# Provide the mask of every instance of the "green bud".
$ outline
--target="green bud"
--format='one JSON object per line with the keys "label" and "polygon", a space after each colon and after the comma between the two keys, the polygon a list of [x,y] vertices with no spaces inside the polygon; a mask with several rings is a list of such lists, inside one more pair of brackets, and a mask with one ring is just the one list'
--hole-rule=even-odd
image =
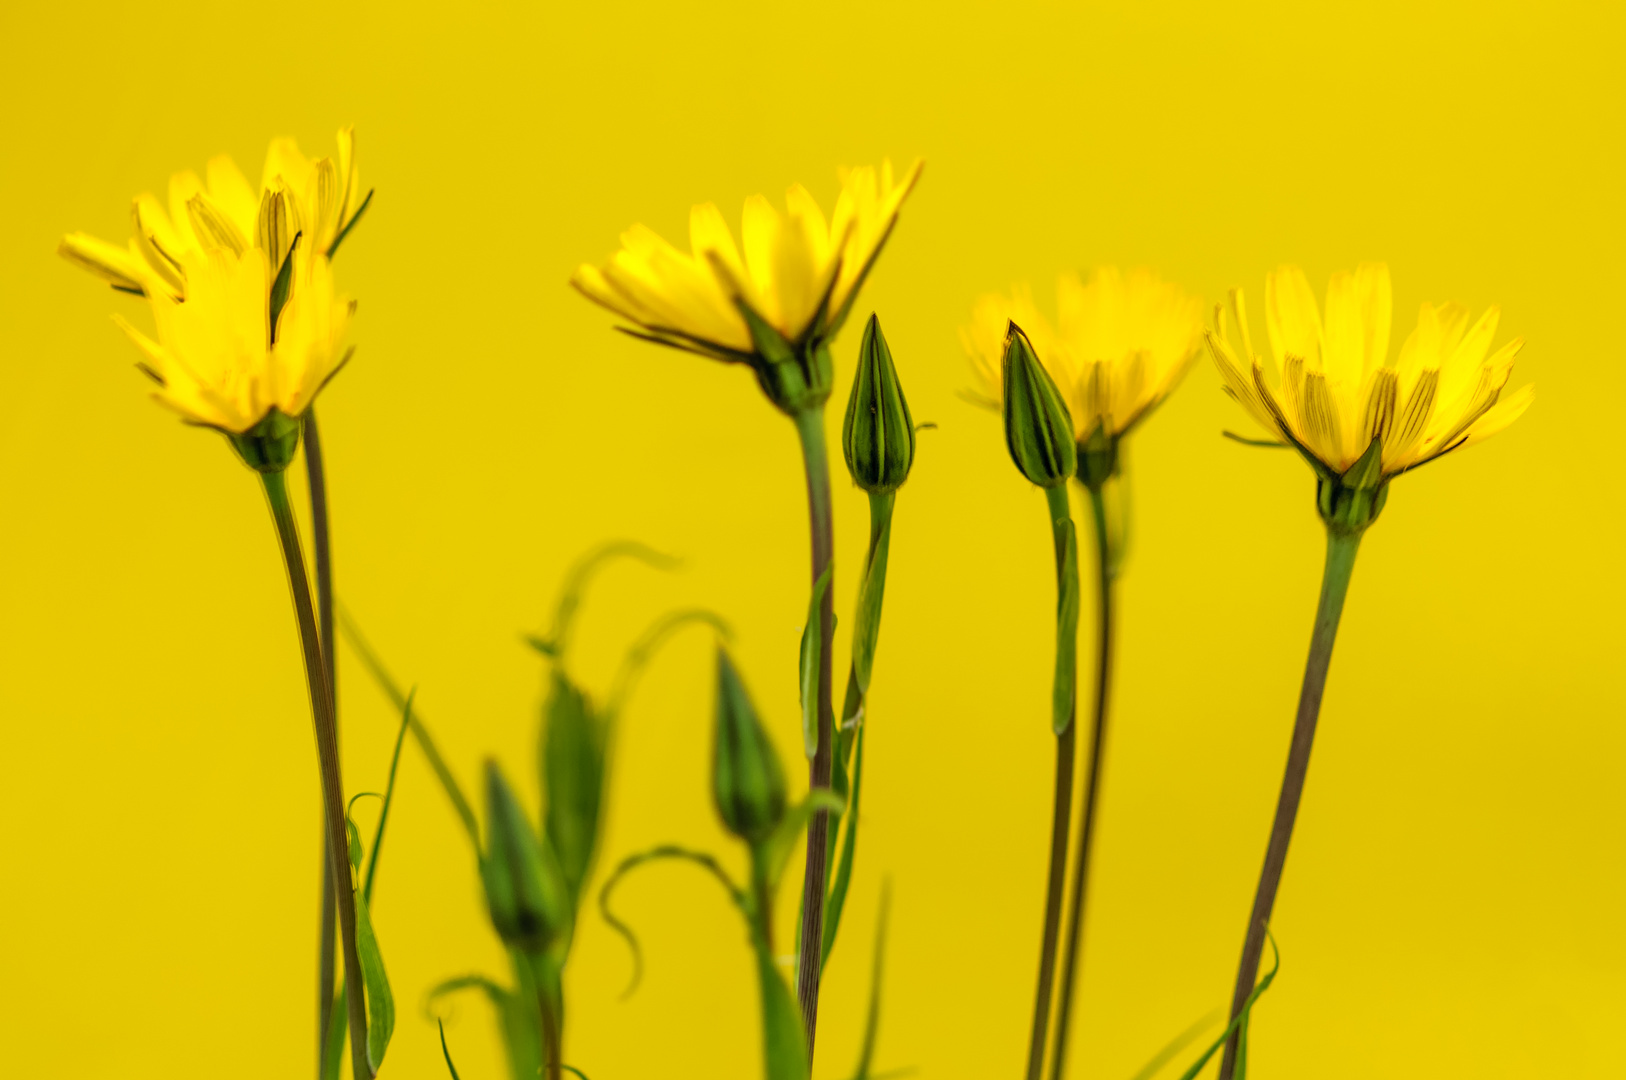
{"label": "green bud", "polygon": [[753,844],[766,839],[784,817],[787,800],[785,774],[776,752],[726,651],[719,647],[713,787],[718,812],[729,832]]}
{"label": "green bud", "polygon": [[579,896],[597,848],[606,760],[605,728],[586,696],[555,667],[545,711],[540,765],[545,797],[544,828],[548,844],[557,855],[560,868],[572,896]]}
{"label": "green bud", "polygon": [[486,770],[487,788],[487,848],[481,867],[491,921],[505,944],[531,955],[541,953],[570,931],[571,909],[566,884],[551,849],[539,842],[520,804],[495,763],[488,761]]}
{"label": "green bud", "polygon": [[1077,443],[1077,475],[1081,483],[1093,490],[1101,487],[1118,472],[1118,439],[1107,433],[1105,423],[1099,421],[1088,436]]}
{"label": "green bud", "polygon": [[895,490],[904,483],[912,465],[915,443],[912,417],[900,385],[889,348],[880,327],[877,316],[872,314],[865,326],[859,350],[858,365],[845,416],[842,437],[846,464],[855,483],[868,493],[881,494]]}
{"label": "green bud", "polygon": [[1359,535],[1375,521],[1386,503],[1389,478],[1382,473],[1382,437],[1376,435],[1359,459],[1339,477],[1318,469],[1317,508],[1329,529],[1343,535]]}
{"label": "green bud", "polygon": [[1003,362],[1003,391],[1006,440],[1012,459],[1024,476],[1037,485],[1048,488],[1063,483],[1074,474],[1077,464],[1077,452],[1070,413],[1061,393],[1033,350],[1031,343],[1021,329],[1012,321],[1007,332]]}
{"label": "green bud", "polygon": [[301,421],[274,408],[245,433],[226,433],[229,441],[242,460],[252,469],[262,473],[283,472],[291,463],[297,450],[301,433]]}

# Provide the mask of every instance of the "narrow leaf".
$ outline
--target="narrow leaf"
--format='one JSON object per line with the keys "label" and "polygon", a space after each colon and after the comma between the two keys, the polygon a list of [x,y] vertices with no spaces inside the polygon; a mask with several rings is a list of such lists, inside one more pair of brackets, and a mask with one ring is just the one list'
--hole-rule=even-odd
{"label": "narrow leaf", "polygon": [[633,957],[634,969],[632,978],[622,997],[630,996],[636,989],[641,977],[643,961],[641,947],[631,928],[613,913],[609,905],[611,893],[625,875],[647,863],[667,859],[687,861],[709,872],[723,887],[739,911],[750,921],[750,905],[744,893],[732,880],[715,858],[709,854],[672,845],[663,845],[626,857],[610,875],[599,891],[599,905],[602,918],[627,942]]}
{"label": "narrow leaf", "polygon": [[444,1023],[437,1018],[437,1023],[444,1060],[453,1080],[461,1080],[450,1055],[444,1031]]}
{"label": "narrow leaf", "polygon": [[395,1008],[393,996],[385,971],[382,957],[371,923],[366,900],[359,894],[356,898],[357,942],[367,1006],[367,1050],[369,1062],[375,1071],[382,1063],[395,1025]]}
{"label": "narrow leaf", "polygon": [[755,949],[761,995],[766,1080],[808,1080],[810,1066],[800,1009],[764,942],[758,941]]}
{"label": "narrow leaf", "polygon": [[[1278,973],[1280,964],[1279,952],[1273,937],[1266,930],[1273,952],[1273,967],[1260,981],[1246,1000],[1240,1013],[1198,1060],[1181,1076],[1180,1080],[1194,1080],[1214,1054],[1219,1051],[1234,1032],[1240,1031],[1245,1032],[1251,1010],[1258,999],[1269,987]],[[1243,1044],[1239,1037],[1238,1071],[1234,1074],[1234,1080],[1245,1080],[1245,1061],[1242,1054]]]}
{"label": "narrow leaf", "polygon": [[567,573],[555,610],[552,627],[546,634],[527,638],[533,646],[548,656],[559,660],[567,651],[576,616],[586,589],[597,572],[610,562],[619,558],[633,558],[657,569],[673,570],[680,564],[678,560],[637,541],[619,540],[600,545],[579,558]]}
{"label": "narrow leaf", "polygon": [[604,710],[606,721],[612,721],[618,716],[638,678],[660,648],[679,630],[690,624],[709,624],[724,641],[732,639],[732,630],[722,617],[707,609],[683,609],[668,613],[655,620],[627,652],[617,673]]}
{"label": "narrow leaf", "polygon": [[1224,1014],[1217,1009],[1204,1016],[1174,1037],[1133,1076],[1130,1080],[1150,1080],[1170,1062],[1182,1052]]}
{"label": "narrow leaf", "polygon": [[802,802],[791,808],[775,831],[761,846],[761,854],[770,888],[776,888],[798,840],[809,821],[819,810],[835,814],[842,813],[843,801],[831,791],[815,789],[809,792]]}
{"label": "narrow leaf", "polygon": [[807,618],[803,631],[800,650],[800,687],[802,707],[802,723],[805,755],[810,759],[814,757],[818,748],[820,718],[818,714],[818,696],[822,657],[823,637],[821,622],[822,600],[830,585],[833,561],[819,577],[812,591]]}
{"label": "narrow leaf", "polygon": [[853,870],[859,821],[865,734],[865,727],[860,726],[855,747],[851,788],[847,806],[843,813],[845,829],[840,859],[832,879],[826,906],[821,959],[821,970],[828,960],[835,943]]}
{"label": "narrow leaf", "polygon": [[870,999],[859,1062],[854,1080],[874,1080],[871,1073],[875,1048],[877,1044],[885,950],[890,914],[890,883],[883,886],[876,928]]}
{"label": "narrow leaf", "polygon": [[409,693],[403,709],[402,721],[395,743],[385,792],[364,879],[363,896],[370,904],[386,825],[393,799],[393,794],[398,772],[398,768],[406,734],[412,717],[412,707],[416,692],[415,686]]}

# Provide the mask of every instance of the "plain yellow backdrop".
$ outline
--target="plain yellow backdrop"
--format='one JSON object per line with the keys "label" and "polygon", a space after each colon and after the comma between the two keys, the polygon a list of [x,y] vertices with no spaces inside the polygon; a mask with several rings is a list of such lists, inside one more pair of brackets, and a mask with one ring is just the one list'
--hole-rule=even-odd
{"label": "plain yellow backdrop", "polygon": [[[682,242],[690,204],[806,185],[830,206],[839,165],[924,156],[928,166],[854,318],[879,310],[917,420],[935,421],[900,497],[872,720],[864,831],[850,916],[827,981],[817,1076],[840,1080],[855,1059],[881,882],[896,891],[879,1065],[949,1079],[1015,1076],[1023,1055],[1038,934],[1051,767],[1047,706],[1052,586],[1043,500],[1009,465],[995,420],[955,396],[970,378],[955,335],[977,294],[1099,263],[1146,264],[1210,301],[1293,260],[1315,280],[1367,258],[1392,264],[1398,345],[1423,299],[1504,305],[1501,339],[1526,336],[1513,384],[1539,383],[1536,407],[1504,436],[1400,480],[1361,553],[1277,919],[1283,973],[1257,1013],[1257,1077],[1626,1076],[1626,836],[1620,473],[1623,32],[1618,11],[1598,3],[1037,4],[294,4],[8,4],[0,15],[0,359],[6,386],[0,469],[0,1074],[38,1077],[307,1076],[311,1068],[319,822],[313,739],[284,579],[257,484],[218,440],[153,407],[110,312],[147,315],[52,254],[64,231],[124,237],[129,197],[224,149],[256,176],[267,139],[289,133],[314,154],[354,122],[374,206],[338,259],[340,285],[360,299],[355,360],[320,402],[333,488],[338,588],[418,701],[467,785],[491,754],[531,793],[543,667],[519,636],[542,625],[570,559],[602,538],[635,536],[687,559],[681,574],[619,567],[590,596],[574,671],[602,693],[626,642],[668,607],[705,602],[735,624],[742,667],[788,758],[796,753],[795,649],[806,597],[805,511],[794,433],[741,371],[630,341],[564,284],[578,261],[602,259],[634,220]],[[1310,471],[1287,455],[1222,441],[1246,421],[1205,363],[1133,441],[1134,547],[1122,588],[1121,653],[1073,1076],[1125,1079],[1169,1037],[1226,999],[1278,782],[1321,566]],[[758,1075],[754,995],[743,931],[713,883],[675,866],[634,877],[619,900],[648,950],[644,985],[623,1001],[630,957],[596,917],[585,919],[569,975],[568,1057],[596,1080]],[[385,1076],[444,1077],[424,994],[440,978],[502,968],[456,819],[409,745],[374,906],[402,1013]],[[606,859],[664,840],[730,851],[708,805],[710,643],[692,632],[657,660],[621,730]],[[351,791],[381,786],[396,719],[351,655],[340,655],[346,778]],[[503,1076],[492,1017],[473,996],[442,1009],[463,1077]],[[863,544],[863,500],[837,467],[838,611],[848,611]],[[837,426],[858,332],[838,341]]]}

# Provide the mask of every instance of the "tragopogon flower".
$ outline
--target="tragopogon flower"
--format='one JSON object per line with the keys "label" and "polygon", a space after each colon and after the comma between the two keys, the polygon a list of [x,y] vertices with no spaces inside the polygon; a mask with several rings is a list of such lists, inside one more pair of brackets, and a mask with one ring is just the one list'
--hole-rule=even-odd
{"label": "tragopogon flower", "polygon": [[146,357],[143,369],[161,385],[153,396],[191,422],[235,435],[247,433],[274,413],[297,419],[344,361],[338,349],[354,306],[348,299],[334,297],[328,258],[299,243],[289,260],[290,287],[273,324],[267,300],[273,271],[265,252],[255,247],[237,253],[227,248],[185,251],[175,262],[188,286],[184,300],[155,289],[149,296],[158,340],[148,338],[120,316],[115,318]]}
{"label": "tragopogon flower", "polygon": [[1470,310],[1458,303],[1421,304],[1417,326],[1392,360],[1389,355],[1392,304],[1390,274],[1385,264],[1363,264],[1354,272],[1333,273],[1328,285],[1324,319],[1302,269],[1284,265],[1266,279],[1266,326],[1280,372],[1274,390],[1267,381],[1264,361],[1253,351],[1241,288],[1231,290],[1229,305],[1216,309],[1217,328],[1205,336],[1226,388],[1266,430],[1297,449],[1324,480],[1376,489],[1395,476],[1503,430],[1530,406],[1535,391],[1528,385],[1501,399],[1523,339],[1514,339],[1487,355],[1498,326],[1499,309],[1493,306],[1470,325]]}
{"label": "tragopogon flower", "polygon": [[[843,325],[863,282],[890,233],[902,202],[920,175],[919,161],[896,181],[890,163],[847,171],[832,217],[828,222],[812,196],[799,184],[789,190],[783,215],[759,194],[745,201],[739,248],[721,213],[713,203],[693,207],[690,219],[690,253],[681,252],[645,226],[635,225],[622,235],[622,248],[601,268],[583,263],[571,282],[585,296],[631,322],[633,335],[724,361],[751,364],[770,397],[787,412],[825,399],[830,391],[828,371],[818,372],[818,356]],[[801,378],[777,369],[798,360]]]}
{"label": "tragopogon flower", "polygon": [[1010,295],[986,294],[975,305],[972,324],[961,329],[961,341],[972,362],[979,384],[977,396],[997,408],[1001,398],[1001,364],[1010,323],[1020,326],[1066,400],[1081,451],[1080,470],[1094,447],[1095,468],[1110,470],[1115,444],[1172,392],[1201,349],[1202,303],[1142,268],[1124,274],[1114,267],[1096,268],[1085,283],[1069,272],[1058,279],[1058,320],[1053,324],[1038,311],[1029,289],[1019,285]]}
{"label": "tragopogon flower", "polygon": [[280,269],[295,235],[301,235],[304,248],[329,255],[365,205],[357,179],[352,129],[339,130],[337,158],[306,159],[292,138],[273,139],[267,152],[260,189],[256,192],[229,156],[219,155],[207,163],[207,184],[190,170],[174,174],[170,180],[168,213],[154,195],[143,193],[132,203],[133,235],[125,249],[81,232],[64,236],[58,251],[64,258],[106,279],[118,289],[135,292],[160,290],[178,298],[188,294],[184,267],[189,254],[222,249],[240,255],[250,247],[265,250],[274,269]]}

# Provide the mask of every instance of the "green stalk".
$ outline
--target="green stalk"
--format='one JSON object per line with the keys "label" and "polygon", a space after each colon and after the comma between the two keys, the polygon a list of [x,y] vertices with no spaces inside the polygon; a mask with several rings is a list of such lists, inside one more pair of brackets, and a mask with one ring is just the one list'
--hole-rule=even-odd
{"label": "green stalk", "polygon": [[[330,532],[323,454],[315,410],[313,405],[304,415],[304,448],[312,521],[312,536],[317,598],[317,618],[335,727],[337,733],[336,643],[334,633]],[[327,1045],[335,988],[336,888],[331,872],[333,857],[324,825],[320,874],[322,895],[320,912],[318,982],[318,1078],[322,1075],[323,1048]]]}
{"label": "green stalk", "polygon": [[1073,1001],[1078,978],[1080,945],[1083,934],[1089,869],[1104,755],[1112,657],[1113,615],[1113,577],[1103,489],[1100,485],[1088,487],[1091,500],[1097,560],[1098,629],[1095,680],[1096,692],[1092,719],[1090,761],[1084,792],[1080,828],[1073,868],[1072,892],[1069,906],[1067,940],[1050,1076],[1052,1080],[1060,1080],[1064,1074]]}
{"label": "green stalk", "polygon": [[[819,809],[808,829],[797,974],[797,994],[803,1019],[810,1061],[815,1043],[828,867],[828,812]],[[833,522],[828,462],[822,405],[802,410],[794,416],[802,449],[808,499],[811,542],[811,580],[815,588],[830,566],[833,552]],[[833,632],[833,582],[824,591],[819,610],[821,644],[817,696],[817,748],[810,766],[810,789],[829,789],[833,759],[831,647]]]}
{"label": "green stalk", "polygon": [[[1050,857],[1040,960],[1027,1071],[1027,1080],[1040,1080],[1044,1060],[1054,981],[1055,966],[1066,877],[1067,850],[1071,816],[1076,734],[1076,694],[1074,708],[1066,728],[1057,736],[1055,778]],[[1059,524],[1072,521],[1066,484],[1045,488],[1053,534],[1056,540],[1057,584],[1059,595],[1065,588],[1067,554]],[[1065,646],[1059,634],[1058,648]]]}
{"label": "green stalk", "polygon": [[[1309,765],[1314,735],[1336,635],[1362,533],[1329,529],[1324,575],[1283,783],[1244,942],[1230,1016],[1233,1022],[1241,1013],[1253,991],[1276,895],[1278,890]],[[1236,1063],[1238,1040],[1235,1036],[1228,1040],[1219,1075],[1220,1080],[1231,1080]]]}
{"label": "green stalk", "polygon": [[[344,816],[345,808],[332,699],[326,683],[326,665],[296,525],[283,472],[260,473],[284,557],[294,603],[316,734],[332,880],[346,886],[337,890],[337,906],[345,982],[355,988],[364,987],[356,941],[356,911],[348,861],[348,845]],[[373,1075],[367,1056],[364,993],[346,994],[351,1041],[353,1075],[359,1080],[369,1080]]]}

